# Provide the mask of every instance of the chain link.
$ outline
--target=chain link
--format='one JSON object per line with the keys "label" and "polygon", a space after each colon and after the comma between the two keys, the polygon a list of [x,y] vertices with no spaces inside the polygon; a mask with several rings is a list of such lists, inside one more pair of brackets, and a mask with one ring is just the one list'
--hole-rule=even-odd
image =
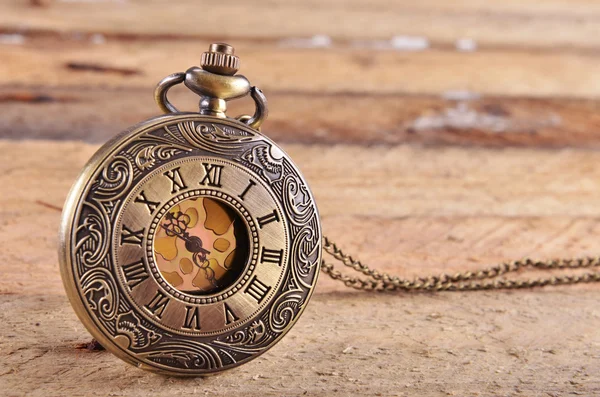
{"label": "chain link", "polygon": [[344,265],[368,277],[366,278],[354,277],[346,275],[337,270],[334,265],[323,260],[320,269],[333,279],[341,282],[349,287],[361,290],[374,291],[466,291],[500,289],[517,289],[539,287],[550,285],[567,285],[585,283],[600,282],[600,272],[590,272],[573,275],[560,275],[543,278],[519,280],[502,278],[499,276],[517,272],[525,268],[531,268],[539,270],[552,270],[579,269],[600,267],[600,257],[592,257],[565,259],[558,259],[547,261],[535,261],[529,258],[504,263],[477,271],[468,271],[451,274],[442,274],[438,276],[418,277],[412,280],[404,279],[375,270],[345,254],[335,243],[323,236],[323,248],[326,252]]}

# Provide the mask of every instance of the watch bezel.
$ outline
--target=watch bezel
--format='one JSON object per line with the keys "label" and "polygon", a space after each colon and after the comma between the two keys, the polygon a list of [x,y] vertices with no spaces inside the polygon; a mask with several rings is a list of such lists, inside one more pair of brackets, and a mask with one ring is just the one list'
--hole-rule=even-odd
{"label": "watch bezel", "polygon": [[[251,129],[243,123],[233,119],[225,119],[191,113],[179,113],[155,117],[138,124],[116,136],[100,148],[88,162],[76,180],[66,200],[62,217],[59,238],[59,260],[62,279],[70,301],[77,315],[88,330],[103,346],[123,360],[142,368],[169,375],[186,376],[205,375],[234,367],[259,356],[279,341],[290,329],[301,315],[313,292],[318,276],[321,259],[321,229],[318,212],[314,199],[304,178],[285,152],[274,143],[259,132]],[[285,159],[285,165],[297,180],[298,185],[304,190],[300,193],[311,208],[310,226],[305,231],[303,237],[315,242],[311,254],[314,268],[309,269],[311,282],[306,284],[302,298],[293,302],[298,307],[292,318],[287,324],[285,317],[281,317],[285,325],[267,345],[257,348],[246,357],[234,363],[205,370],[192,370],[176,369],[160,364],[150,364],[133,356],[128,350],[121,347],[98,327],[82,297],[80,281],[75,278],[72,261],[73,251],[73,228],[79,212],[82,196],[89,190],[92,179],[113,155],[140,136],[158,126],[185,121],[204,123],[214,123],[231,127],[235,130],[244,131],[255,138],[257,142],[266,143]],[[264,309],[257,317],[263,316],[264,311],[270,310],[272,305]],[[291,228],[291,221],[287,219],[286,227]],[[299,270],[290,268],[288,274]],[[202,143],[194,141],[194,145]],[[281,290],[276,294],[283,294]],[[244,350],[238,346],[239,351]]]}

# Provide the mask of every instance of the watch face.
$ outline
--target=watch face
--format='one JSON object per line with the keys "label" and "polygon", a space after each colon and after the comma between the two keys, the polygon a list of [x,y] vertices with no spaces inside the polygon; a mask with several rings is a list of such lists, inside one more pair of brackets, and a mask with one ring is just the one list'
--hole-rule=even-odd
{"label": "watch face", "polygon": [[104,146],[92,159],[70,193],[64,214],[61,232],[61,271],[69,297],[77,313],[90,332],[109,350],[125,360],[146,369],[181,375],[199,375],[227,369],[252,359],[271,347],[291,328],[305,307],[315,285],[320,266],[321,233],[317,210],[307,184],[291,161],[273,142],[239,122],[191,114],[153,118]]}
{"label": "watch face", "polygon": [[154,261],[161,275],[169,285],[182,292],[194,295],[206,295],[223,290],[239,278],[249,257],[249,244],[247,228],[243,219],[234,208],[223,201],[210,196],[198,196],[183,200],[166,211],[159,221],[155,230],[153,240]]}

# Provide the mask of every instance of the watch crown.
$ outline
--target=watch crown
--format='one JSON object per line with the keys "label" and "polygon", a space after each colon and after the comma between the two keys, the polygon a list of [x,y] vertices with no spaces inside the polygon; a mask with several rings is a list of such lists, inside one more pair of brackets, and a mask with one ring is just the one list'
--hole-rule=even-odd
{"label": "watch crown", "polygon": [[235,56],[233,47],[224,43],[212,43],[210,46],[208,51],[203,53],[201,57],[201,68],[212,73],[224,75],[233,75],[238,71],[240,63],[239,57]]}

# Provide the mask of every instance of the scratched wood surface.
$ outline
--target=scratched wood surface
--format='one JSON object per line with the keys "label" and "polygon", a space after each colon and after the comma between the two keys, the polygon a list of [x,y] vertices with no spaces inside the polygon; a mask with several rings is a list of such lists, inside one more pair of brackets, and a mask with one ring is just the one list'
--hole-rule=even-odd
{"label": "scratched wood surface", "polygon": [[[590,285],[509,292],[374,295],[348,290],[323,276],[307,312],[286,338],[264,356],[232,372],[204,379],[165,378],[137,370],[109,354],[76,348],[90,338],[68,305],[59,276],[56,251],[58,222],[63,201],[76,174],[102,141],[130,125],[158,113],[151,98],[154,85],[164,75],[190,67],[213,39],[234,43],[242,60],[242,73],[267,93],[272,111],[263,131],[281,143],[299,165],[315,193],[326,233],[363,260],[404,277],[477,268],[530,255],[539,259],[599,254],[600,210],[600,71],[600,4],[593,0],[384,1],[224,2],[209,5],[189,0],[168,3],[159,1],[5,0],[0,7],[0,199],[0,396],[119,395],[244,395],[520,396],[596,395],[600,393],[600,286]],[[183,90],[175,90],[172,98],[182,109],[193,110],[195,99]],[[252,112],[249,100],[230,106],[233,114]]]}

